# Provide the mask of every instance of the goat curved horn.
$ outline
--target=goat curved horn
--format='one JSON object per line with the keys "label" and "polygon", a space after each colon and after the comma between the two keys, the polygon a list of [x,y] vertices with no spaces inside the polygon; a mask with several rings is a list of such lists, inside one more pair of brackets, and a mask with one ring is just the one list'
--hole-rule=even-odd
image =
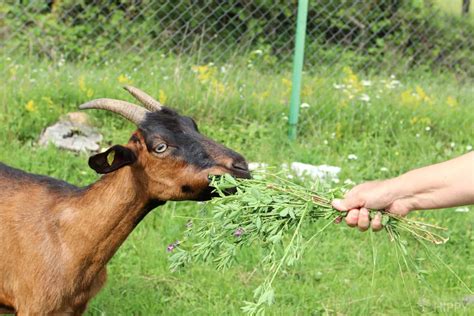
{"label": "goat curved horn", "polygon": [[102,98],[85,103],[78,107],[83,110],[88,109],[101,109],[110,111],[120,115],[134,123],[138,125],[144,120],[146,115],[149,111],[134,104],[124,101],[112,99]]}
{"label": "goat curved horn", "polygon": [[124,86],[124,89],[127,91],[150,111],[159,111],[163,108],[162,107],[161,103],[156,100],[152,97],[146,93],[139,89],[131,86]]}

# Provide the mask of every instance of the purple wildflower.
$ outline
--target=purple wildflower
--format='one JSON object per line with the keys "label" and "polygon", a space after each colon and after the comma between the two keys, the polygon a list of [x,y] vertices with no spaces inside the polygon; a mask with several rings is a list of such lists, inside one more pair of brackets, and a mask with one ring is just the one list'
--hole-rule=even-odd
{"label": "purple wildflower", "polygon": [[244,230],[241,228],[239,228],[235,230],[234,235],[236,237],[240,237],[244,234]]}
{"label": "purple wildflower", "polygon": [[180,242],[181,241],[177,240],[173,243],[172,243],[167,246],[167,250],[168,252],[172,252],[175,248],[179,246]]}

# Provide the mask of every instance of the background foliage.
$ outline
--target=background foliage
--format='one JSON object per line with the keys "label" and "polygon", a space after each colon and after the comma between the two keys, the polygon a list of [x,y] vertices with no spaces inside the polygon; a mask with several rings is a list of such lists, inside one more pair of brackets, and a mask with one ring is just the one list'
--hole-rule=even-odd
{"label": "background foliage", "polygon": [[[5,18],[1,37],[6,41],[7,54],[15,54],[19,51],[35,56],[43,56],[55,60],[59,59],[103,62],[118,52],[128,55],[128,62],[134,61],[139,63],[151,53],[158,54],[164,53],[193,54],[203,62],[222,60],[245,52],[250,59],[255,51],[266,56],[265,62],[271,66],[291,60],[297,2],[260,0],[216,1],[123,0],[107,1],[13,1],[9,0],[0,5],[0,10]],[[399,71],[416,66],[431,66],[443,69],[449,69],[463,75],[474,76],[474,56],[470,53],[474,48],[474,23],[471,17],[460,18],[443,12],[433,0],[381,0],[359,1],[335,0],[310,1],[306,57],[309,65],[320,63],[331,65],[341,61],[364,69],[382,66],[390,70],[396,67]]]}

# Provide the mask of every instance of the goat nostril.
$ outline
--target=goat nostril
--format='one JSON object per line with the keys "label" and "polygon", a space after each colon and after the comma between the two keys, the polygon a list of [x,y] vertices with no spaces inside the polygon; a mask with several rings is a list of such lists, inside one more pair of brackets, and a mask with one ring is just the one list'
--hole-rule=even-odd
{"label": "goat nostril", "polygon": [[232,164],[232,168],[235,169],[243,171],[248,171],[248,166],[246,162],[244,161],[234,161]]}

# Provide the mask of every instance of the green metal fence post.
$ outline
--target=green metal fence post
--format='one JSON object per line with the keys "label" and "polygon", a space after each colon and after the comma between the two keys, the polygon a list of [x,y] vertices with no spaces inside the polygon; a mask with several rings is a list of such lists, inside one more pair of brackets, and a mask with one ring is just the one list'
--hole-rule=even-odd
{"label": "green metal fence post", "polygon": [[289,127],[289,136],[290,140],[295,140],[297,135],[297,127],[300,102],[300,96],[302,73],[304,57],[304,52],[306,28],[308,8],[308,0],[299,0],[298,3],[297,24],[296,33],[295,48],[293,65],[292,86],[292,90],[290,102]]}

